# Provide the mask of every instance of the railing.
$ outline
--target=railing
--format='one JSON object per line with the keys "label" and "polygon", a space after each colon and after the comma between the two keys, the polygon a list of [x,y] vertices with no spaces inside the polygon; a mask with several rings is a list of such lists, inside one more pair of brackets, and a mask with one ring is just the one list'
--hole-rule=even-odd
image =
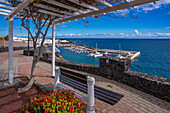
{"label": "railing", "polygon": [[67,87],[60,83],[60,74],[61,76],[60,68],[58,67],[56,67],[55,71],[56,73],[54,83],[54,91],[55,91],[59,88],[61,89],[70,90],[74,92],[75,92],[75,96],[79,98],[83,101],[87,103],[87,108],[86,113],[95,113],[95,103],[94,99],[95,99],[94,93],[94,89],[95,79],[94,78],[89,76],[88,75],[87,80],[88,90],[87,88],[88,92],[88,95],[86,96],[78,92],[73,89]]}

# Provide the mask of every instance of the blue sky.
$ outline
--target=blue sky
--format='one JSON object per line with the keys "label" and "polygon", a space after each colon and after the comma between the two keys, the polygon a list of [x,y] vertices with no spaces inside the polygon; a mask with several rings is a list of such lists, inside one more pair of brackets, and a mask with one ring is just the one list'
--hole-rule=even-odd
{"label": "blue sky", "polygon": [[[118,13],[119,17],[123,17],[123,19],[120,19],[107,16],[108,15],[101,16],[104,19],[91,17],[84,19],[89,22],[89,27],[85,27],[85,23],[80,20],[74,21],[73,21],[59,25],[62,28],[58,27],[56,31],[58,37],[110,37],[117,37],[115,38],[124,37],[151,37],[158,38],[162,37],[166,38],[170,38],[170,0],[163,0],[158,2],[156,3],[158,4],[153,4],[153,3],[135,7],[132,12],[132,18],[131,17],[128,10],[123,10]],[[21,21],[20,19],[18,20],[14,20],[14,36],[27,36],[27,32],[25,29],[21,28]],[[4,20],[5,16],[1,15],[0,16],[0,21],[1,19],[0,26],[0,35],[7,35],[8,33],[8,21]],[[51,36],[52,29],[50,28],[47,36]],[[109,15],[116,15],[115,11]],[[34,27],[32,22],[31,21],[32,25],[31,27],[34,31]],[[129,14],[126,16],[123,14]],[[135,17],[137,17],[137,19],[133,19]]]}

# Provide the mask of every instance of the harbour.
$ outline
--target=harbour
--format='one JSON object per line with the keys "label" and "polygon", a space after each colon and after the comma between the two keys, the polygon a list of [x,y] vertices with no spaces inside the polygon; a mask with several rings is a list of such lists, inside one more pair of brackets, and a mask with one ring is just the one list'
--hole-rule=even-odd
{"label": "harbour", "polygon": [[86,56],[97,57],[107,56],[107,55],[116,57],[121,59],[125,58],[123,59],[127,58],[131,60],[132,60],[139,56],[140,55],[140,51],[131,51],[121,50],[105,49],[99,49],[96,47],[97,48],[88,47],[83,45],[67,44],[58,44],[55,46],[60,47],[64,47],[64,49],[66,49],[76,53],[91,53]]}

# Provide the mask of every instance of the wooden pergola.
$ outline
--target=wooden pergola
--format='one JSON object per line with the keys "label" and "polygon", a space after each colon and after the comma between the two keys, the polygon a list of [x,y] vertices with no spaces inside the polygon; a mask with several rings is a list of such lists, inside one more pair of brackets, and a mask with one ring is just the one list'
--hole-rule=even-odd
{"label": "wooden pergola", "polygon": [[[134,8],[134,6],[137,6],[153,2],[154,4],[155,2],[160,0],[134,0],[129,2],[126,0],[86,0],[82,1],[78,0],[41,0],[41,1],[33,5],[38,8],[38,12],[58,17],[53,23],[52,26],[52,76],[55,76],[55,35],[56,37],[55,28],[55,24],[57,24],[67,22],[74,20],[81,19],[88,17],[92,17],[96,15],[102,15],[107,13],[124,9],[129,8]],[[24,9],[28,9],[31,3],[35,1],[36,0],[19,0],[17,1],[21,1],[15,8],[3,5],[0,4],[0,14],[6,15],[5,20],[9,20],[9,83],[13,83],[13,17],[15,17],[18,15],[22,14],[22,13]],[[5,0],[1,0],[0,2],[3,1],[5,2]],[[100,8],[98,5],[96,4],[100,4]],[[18,17],[22,18],[22,15]],[[9,9],[12,11],[7,10],[5,9]]]}

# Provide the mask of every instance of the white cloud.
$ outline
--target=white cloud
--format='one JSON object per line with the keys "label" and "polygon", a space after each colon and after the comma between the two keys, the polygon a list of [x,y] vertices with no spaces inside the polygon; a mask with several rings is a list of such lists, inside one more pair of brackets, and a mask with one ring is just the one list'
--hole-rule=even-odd
{"label": "white cloud", "polygon": [[170,29],[170,27],[165,27],[165,29]]}
{"label": "white cloud", "polygon": [[75,34],[74,33],[68,34],[59,34],[56,36],[61,37],[75,37],[73,38],[78,37],[87,38],[91,37],[96,38],[170,38],[170,33],[142,33],[138,31],[140,30],[133,30],[133,32],[129,34],[121,33],[115,33],[117,34],[112,33],[108,33],[94,34],[86,34],[88,33],[84,34],[79,33]]}
{"label": "white cloud", "polygon": [[170,0],[159,0],[161,1],[157,1],[156,4],[152,3],[147,4],[139,6],[136,6],[136,9],[138,12],[145,11],[145,12],[157,9],[162,7],[163,5],[164,7],[170,4]]}
{"label": "white cloud", "polygon": [[135,35],[139,35],[139,31],[138,30],[134,30],[134,32],[137,34]]}

